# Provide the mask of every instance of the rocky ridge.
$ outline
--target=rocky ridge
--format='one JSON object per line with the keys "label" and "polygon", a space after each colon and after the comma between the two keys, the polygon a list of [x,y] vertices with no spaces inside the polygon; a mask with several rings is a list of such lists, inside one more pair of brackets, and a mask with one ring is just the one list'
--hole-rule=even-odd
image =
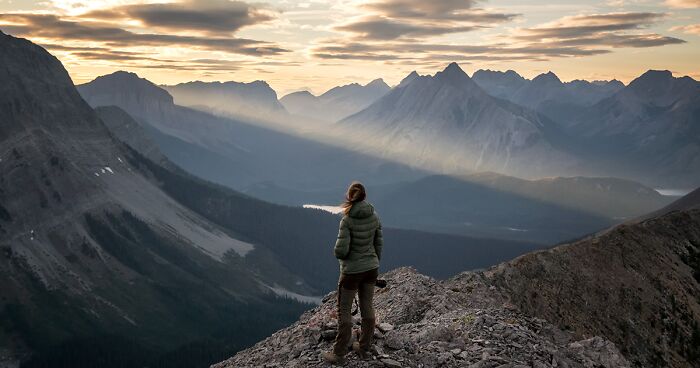
{"label": "rocky ridge", "polygon": [[[347,367],[625,367],[630,366],[612,342],[600,337],[579,339],[542,319],[527,316],[521,313],[479,273],[466,272],[446,281],[439,281],[423,275],[410,268],[400,268],[383,275],[389,285],[375,294],[375,305],[378,323],[375,332],[375,342],[370,360],[361,360],[353,353],[348,354]],[[327,366],[320,358],[320,353],[331,349],[336,330],[335,291],[326,296],[321,305],[303,315],[297,323],[274,334],[269,338],[223,362],[213,365],[212,368],[253,367],[320,367]],[[356,320],[355,333],[359,332],[359,316]]]}

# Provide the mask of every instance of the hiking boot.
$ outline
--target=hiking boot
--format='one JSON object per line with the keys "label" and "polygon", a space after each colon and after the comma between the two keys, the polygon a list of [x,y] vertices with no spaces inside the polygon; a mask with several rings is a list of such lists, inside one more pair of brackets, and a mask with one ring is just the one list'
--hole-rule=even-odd
{"label": "hiking boot", "polygon": [[371,358],[371,354],[368,350],[362,349],[359,342],[353,342],[352,346],[352,350],[356,353],[361,360],[368,360]]}
{"label": "hiking boot", "polygon": [[341,365],[345,363],[345,358],[342,356],[337,355],[333,352],[332,351],[330,352],[326,352],[322,354],[322,357],[325,362],[335,365]]}

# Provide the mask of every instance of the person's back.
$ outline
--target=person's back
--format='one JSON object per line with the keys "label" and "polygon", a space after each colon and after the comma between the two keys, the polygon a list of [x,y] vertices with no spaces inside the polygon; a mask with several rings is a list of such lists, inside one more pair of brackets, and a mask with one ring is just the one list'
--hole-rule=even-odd
{"label": "person's back", "polygon": [[335,248],[335,255],[339,260],[341,273],[351,274],[363,272],[378,268],[383,244],[380,221],[371,204],[363,200],[363,201],[353,204],[341,221],[338,239]]}
{"label": "person's back", "polygon": [[335,257],[339,260],[341,273],[338,285],[338,332],[332,352],[323,353],[323,358],[328,362],[336,364],[342,363],[347,352],[352,330],[351,306],[356,294],[359,294],[359,301],[362,320],[361,327],[361,336],[358,343],[353,343],[353,349],[362,357],[366,357],[370,348],[375,322],[373,303],[374,288],[377,280],[379,264],[381,258],[383,245],[383,235],[380,221],[371,204],[365,201],[366,195],[364,186],[356,182],[349,187],[344,205],[345,214],[341,220],[339,231],[334,250]]}

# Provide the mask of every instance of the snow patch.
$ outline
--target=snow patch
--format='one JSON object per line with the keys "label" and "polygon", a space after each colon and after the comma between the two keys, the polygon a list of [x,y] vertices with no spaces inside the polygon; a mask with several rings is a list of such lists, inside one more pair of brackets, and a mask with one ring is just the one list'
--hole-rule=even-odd
{"label": "snow patch", "polygon": [[263,284],[263,285],[275,294],[281,297],[289,298],[295,300],[299,302],[316,305],[320,305],[322,300],[322,296],[307,296],[296,293],[288,290],[284,288],[277,285],[271,286]]}
{"label": "snow patch", "polygon": [[690,193],[692,190],[684,189],[672,189],[656,188],[655,190],[660,194],[664,196],[681,197],[686,195]]}
{"label": "snow patch", "polygon": [[94,172],[94,175],[97,177],[101,176],[96,172]]}
{"label": "snow patch", "polygon": [[121,163],[123,163],[123,160],[119,157],[117,157],[117,160]]}
{"label": "snow patch", "polygon": [[108,166],[103,169],[107,170],[110,174],[114,174],[113,170],[109,167]]}
{"label": "snow patch", "polygon": [[339,214],[343,212],[343,208],[338,206],[322,205],[306,204],[302,207],[308,209],[314,209],[321,210],[334,214]]}

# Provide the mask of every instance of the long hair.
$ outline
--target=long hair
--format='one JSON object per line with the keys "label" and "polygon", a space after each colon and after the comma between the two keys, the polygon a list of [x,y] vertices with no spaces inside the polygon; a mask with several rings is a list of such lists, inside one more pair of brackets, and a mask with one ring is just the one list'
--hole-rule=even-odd
{"label": "long hair", "polygon": [[365,200],[366,196],[366,191],[364,186],[359,182],[356,181],[351,184],[347,190],[345,197],[345,201],[341,205],[343,212],[347,215],[354,204]]}

